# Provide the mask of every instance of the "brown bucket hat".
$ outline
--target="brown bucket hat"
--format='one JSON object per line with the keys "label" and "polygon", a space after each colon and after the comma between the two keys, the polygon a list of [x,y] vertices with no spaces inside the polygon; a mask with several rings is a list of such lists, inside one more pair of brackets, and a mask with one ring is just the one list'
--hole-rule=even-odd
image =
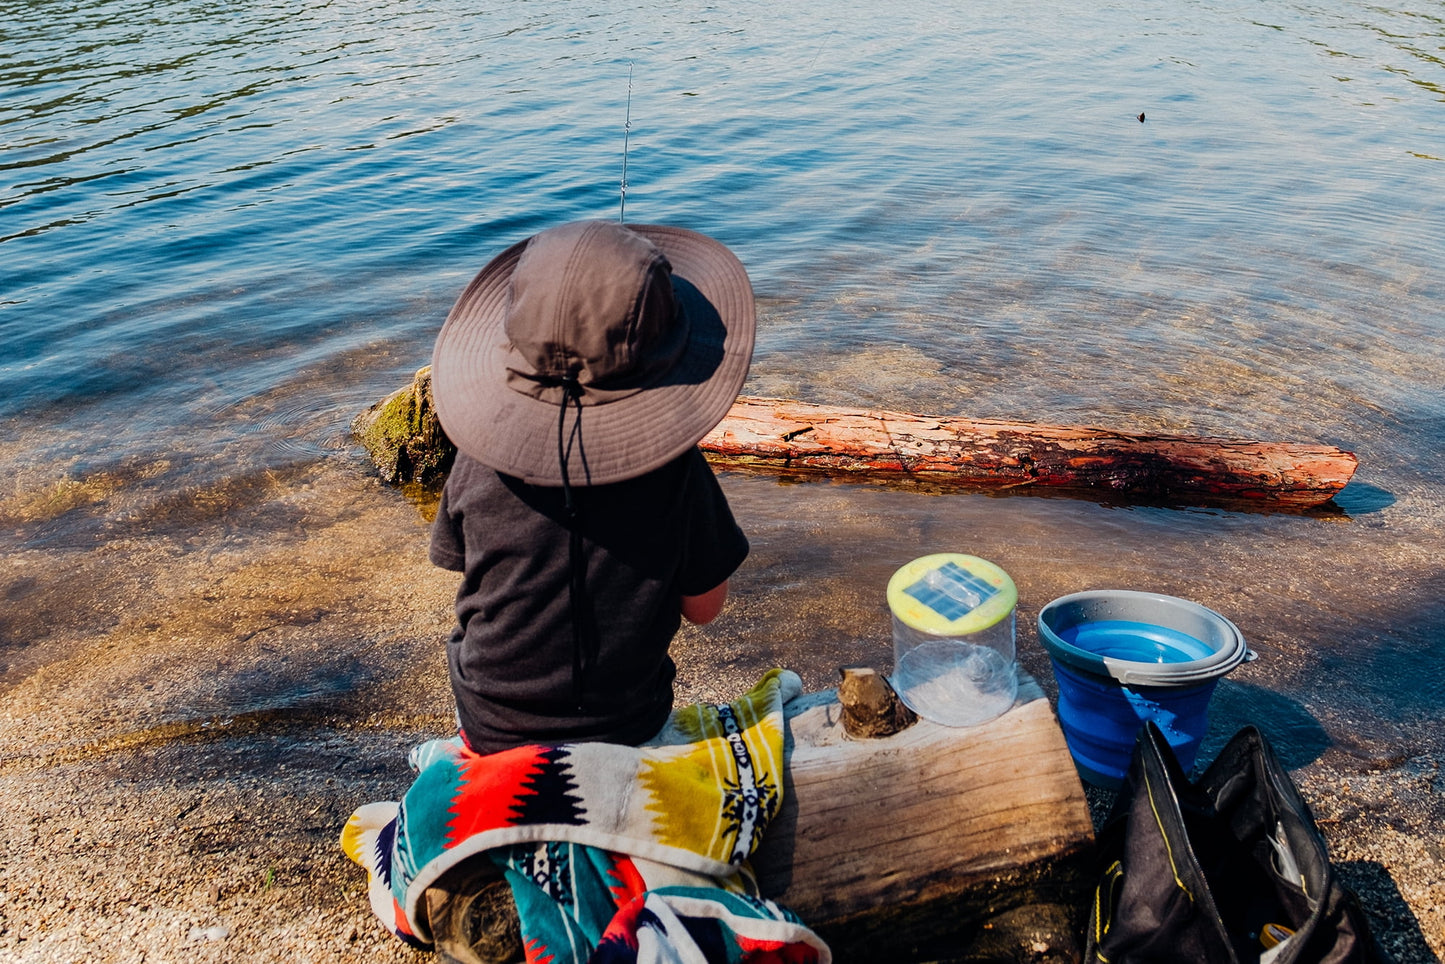
{"label": "brown bucket hat", "polygon": [[605,484],[639,476],[670,461],[696,443],[724,418],[746,379],[755,337],[755,304],[745,268],[723,244],[698,233],[675,227],[582,221],[546,230],[507,249],[482,269],[463,292],[444,323],[433,353],[433,392],[438,416],[446,433],[462,452],[493,468],[533,484],[562,485],[564,469],[571,484]]}

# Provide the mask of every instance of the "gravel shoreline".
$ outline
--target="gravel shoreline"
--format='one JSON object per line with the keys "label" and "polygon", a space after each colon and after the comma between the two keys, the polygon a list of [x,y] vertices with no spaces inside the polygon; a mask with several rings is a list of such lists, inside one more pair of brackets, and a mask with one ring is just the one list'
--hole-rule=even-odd
{"label": "gravel shoreline", "polygon": [[[127,527],[118,512],[93,510],[94,538],[24,539],[0,564],[8,590],[7,639],[29,626],[29,645],[13,652],[0,684],[0,959],[9,962],[412,962],[432,960],[382,931],[366,902],[364,874],[336,846],[342,824],[356,805],[399,796],[410,782],[404,754],[412,744],[447,731],[452,715],[440,646],[450,621],[451,576],[426,564],[424,520],[419,510],[373,480],[358,484],[353,466],[317,463],[163,534]],[[1320,821],[1342,877],[1359,892],[1382,941],[1402,964],[1437,963],[1445,952],[1445,785],[1438,733],[1401,724],[1287,763]],[[719,641],[689,629],[676,643],[684,700],[724,698],[741,691],[779,655],[773,651],[721,658]],[[778,614],[756,610],[771,572],[760,566],[730,604],[740,633]],[[825,688],[848,651],[842,644],[789,658],[811,689]],[[13,502],[0,505],[8,529],[33,534],[57,517],[23,513]],[[1222,700],[1210,740],[1233,730],[1249,693]]]}

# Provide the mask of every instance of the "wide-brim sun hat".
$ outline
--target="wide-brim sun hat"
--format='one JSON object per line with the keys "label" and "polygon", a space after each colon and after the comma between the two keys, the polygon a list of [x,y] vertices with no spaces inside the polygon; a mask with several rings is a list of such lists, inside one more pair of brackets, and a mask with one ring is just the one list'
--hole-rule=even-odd
{"label": "wide-brim sun hat", "polygon": [[[433,352],[433,396],[441,426],[459,450],[491,468],[533,484],[562,485],[564,466],[571,484],[601,485],[633,478],[664,465],[696,444],[724,418],[746,379],[754,342],[756,321],[753,292],[743,265],[725,245],[700,233],[676,227],[583,221],[548,229],[508,248],[484,267],[462,293],[443,324]],[[564,438],[570,457],[559,458],[559,444]]]}

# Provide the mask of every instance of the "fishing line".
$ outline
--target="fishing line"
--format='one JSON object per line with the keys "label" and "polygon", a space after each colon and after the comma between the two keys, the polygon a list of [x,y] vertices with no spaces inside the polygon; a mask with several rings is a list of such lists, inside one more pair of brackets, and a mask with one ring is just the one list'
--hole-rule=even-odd
{"label": "fishing line", "polygon": [[620,184],[620,198],[619,223],[623,223],[625,219],[625,204],[627,188],[627,172],[628,146],[630,131],[630,105],[632,94],[633,63],[629,61],[628,88],[624,129],[624,147],[622,165],[622,174]]}
{"label": "fishing line", "polygon": [[834,27],[824,38],[814,56],[807,68],[810,72],[823,51],[832,37],[837,31],[837,27]]}

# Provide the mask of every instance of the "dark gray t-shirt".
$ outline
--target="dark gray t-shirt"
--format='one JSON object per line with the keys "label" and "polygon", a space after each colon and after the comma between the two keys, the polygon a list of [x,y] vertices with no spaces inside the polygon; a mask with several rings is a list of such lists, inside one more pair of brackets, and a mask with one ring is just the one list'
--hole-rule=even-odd
{"label": "dark gray t-shirt", "polygon": [[562,488],[529,485],[459,454],[445,486],[431,536],[430,558],[436,565],[464,573],[456,600],[457,625],[447,645],[450,676],[464,735],[477,752],[487,753],[522,744],[597,741],[637,744],[657,734],[671,710],[675,666],[666,651],[680,623],[680,597],[705,593],[725,581],[745,558],[749,547],[702,452],[694,448],[671,463],[636,479],[604,486],[573,486],[587,570],[583,618],[593,621],[596,653],[586,653],[579,709],[570,593],[569,537]]}

